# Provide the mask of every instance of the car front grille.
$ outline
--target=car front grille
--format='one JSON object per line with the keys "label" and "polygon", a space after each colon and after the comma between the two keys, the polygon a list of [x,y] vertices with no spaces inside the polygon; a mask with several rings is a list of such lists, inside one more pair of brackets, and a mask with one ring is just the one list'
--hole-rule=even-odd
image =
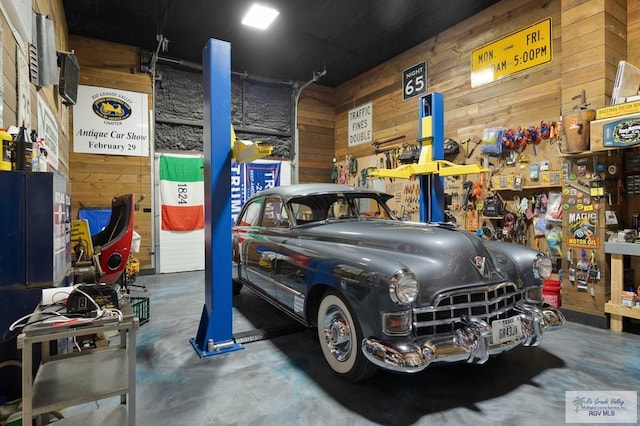
{"label": "car front grille", "polygon": [[489,286],[475,287],[436,294],[434,305],[425,307],[417,307],[413,309],[413,324],[416,335],[420,336],[452,332],[456,329],[461,327],[460,316],[465,315],[479,318],[489,323],[494,320],[507,318],[513,315],[512,310],[516,303],[524,298],[523,291],[516,288],[515,284],[509,282]]}

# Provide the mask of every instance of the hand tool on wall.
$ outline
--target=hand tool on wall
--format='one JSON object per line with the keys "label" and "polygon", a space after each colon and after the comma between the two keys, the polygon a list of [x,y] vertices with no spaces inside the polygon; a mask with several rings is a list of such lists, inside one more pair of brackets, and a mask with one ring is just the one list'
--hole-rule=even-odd
{"label": "hand tool on wall", "polygon": [[468,209],[468,205],[471,200],[472,189],[473,187],[473,182],[471,181],[465,181],[462,185],[463,190],[465,190],[463,199],[462,204],[461,206],[463,210],[467,210]]}
{"label": "hand tool on wall", "polygon": [[[386,168],[387,169],[391,169],[393,168],[391,159],[391,155],[389,150],[388,150],[384,152],[386,159],[386,164],[385,162]],[[390,178],[390,182],[393,182],[393,180],[394,179]]]}
{"label": "hand tool on wall", "polygon": [[[481,143],[481,139],[477,136],[473,136],[471,139],[466,141],[467,145],[467,154],[465,158],[465,159],[469,159],[472,155],[477,147]],[[469,147],[472,142],[474,145],[470,150]]]}

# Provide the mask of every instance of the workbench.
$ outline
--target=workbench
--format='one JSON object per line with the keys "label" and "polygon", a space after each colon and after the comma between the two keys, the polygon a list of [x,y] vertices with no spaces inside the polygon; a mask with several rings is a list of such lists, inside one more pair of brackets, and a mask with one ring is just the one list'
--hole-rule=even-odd
{"label": "workbench", "polygon": [[[31,424],[31,419],[35,417],[46,423],[50,413],[61,409],[120,395],[120,404],[115,407],[102,408],[64,418],[56,422],[56,426],[81,425],[111,425],[116,426],[135,425],[136,343],[135,331],[138,326],[138,318],[132,312],[128,299],[124,298],[121,302],[122,320],[115,317],[100,318],[86,323],[57,324],[40,322],[25,326],[17,340],[18,349],[22,349],[22,415],[24,424]],[[116,331],[121,341],[117,344],[92,349],[72,350],[75,345],[69,341],[75,337]],[[36,343],[42,343],[42,361],[34,378],[32,373],[33,349]],[[65,343],[65,338],[70,347],[66,353],[50,354],[50,342]],[[33,322],[45,316],[50,307],[43,308],[39,305],[28,322]]]}

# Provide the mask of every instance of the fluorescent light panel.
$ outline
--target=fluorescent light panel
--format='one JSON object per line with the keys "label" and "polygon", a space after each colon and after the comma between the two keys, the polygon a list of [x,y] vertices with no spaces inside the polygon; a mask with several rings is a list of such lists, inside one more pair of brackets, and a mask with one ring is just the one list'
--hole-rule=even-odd
{"label": "fluorescent light panel", "polygon": [[279,11],[269,7],[254,3],[249,10],[242,20],[242,24],[254,27],[263,30],[270,26],[270,25],[275,19],[279,15]]}

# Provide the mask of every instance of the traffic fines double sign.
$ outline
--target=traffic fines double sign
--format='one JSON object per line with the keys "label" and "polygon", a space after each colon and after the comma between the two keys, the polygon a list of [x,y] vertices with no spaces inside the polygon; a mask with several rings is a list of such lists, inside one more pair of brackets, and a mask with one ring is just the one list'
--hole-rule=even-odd
{"label": "traffic fines double sign", "polygon": [[496,41],[477,49],[472,52],[471,71],[471,86],[474,88],[500,79],[512,74],[552,61],[552,49],[551,18],[548,18],[522,30],[512,33]]}

